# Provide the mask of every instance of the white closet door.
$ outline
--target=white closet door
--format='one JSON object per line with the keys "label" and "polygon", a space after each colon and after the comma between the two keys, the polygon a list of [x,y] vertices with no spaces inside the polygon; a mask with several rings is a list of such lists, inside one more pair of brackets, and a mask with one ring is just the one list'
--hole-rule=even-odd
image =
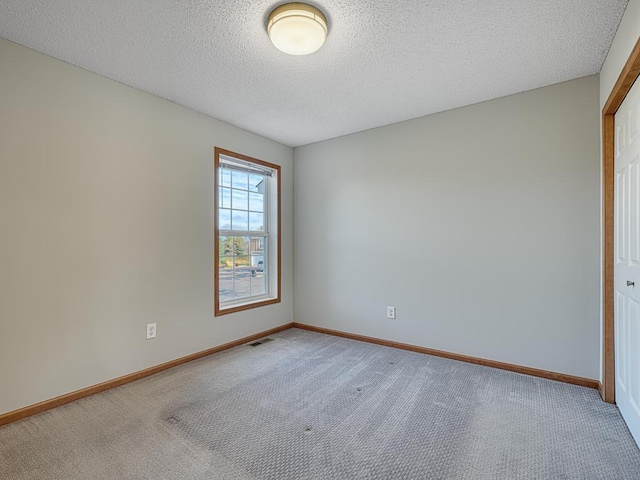
{"label": "white closet door", "polygon": [[616,402],[620,411],[637,443],[640,445],[640,82],[636,82],[615,116],[615,169],[616,173],[615,188],[615,337]]}

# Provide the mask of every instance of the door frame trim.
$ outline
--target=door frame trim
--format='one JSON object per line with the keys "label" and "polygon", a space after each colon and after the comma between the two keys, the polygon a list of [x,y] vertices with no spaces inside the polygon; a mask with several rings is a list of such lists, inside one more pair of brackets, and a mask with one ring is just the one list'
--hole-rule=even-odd
{"label": "door frame trim", "polygon": [[640,74],[640,37],[636,43],[608,98],[602,111],[602,216],[603,241],[602,252],[602,343],[603,354],[602,359],[602,381],[600,393],[604,401],[610,403],[615,403],[615,348],[614,325],[614,209],[615,202],[614,195],[615,173],[615,115],[632,86]]}

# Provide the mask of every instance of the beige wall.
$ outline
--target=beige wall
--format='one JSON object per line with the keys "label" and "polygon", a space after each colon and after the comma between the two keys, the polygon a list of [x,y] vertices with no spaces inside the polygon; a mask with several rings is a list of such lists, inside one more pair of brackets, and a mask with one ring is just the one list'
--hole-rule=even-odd
{"label": "beige wall", "polygon": [[[0,414],[12,410],[214,346],[292,321],[292,149],[136,90],[0,39],[0,360]],[[283,303],[218,318],[213,317],[213,150],[215,145],[283,165]],[[145,323],[158,322],[158,339],[145,341]]]}
{"label": "beige wall", "polygon": [[[599,320],[599,212],[598,75],[294,149],[295,296],[294,317],[299,322],[594,379],[598,378]],[[385,306],[397,306],[397,320],[386,320]]]}
{"label": "beige wall", "polygon": [[629,0],[627,7],[603,66],[600,73],[600,105],[602,109],[608,98],[628,58],[640,35],[640,0]]}

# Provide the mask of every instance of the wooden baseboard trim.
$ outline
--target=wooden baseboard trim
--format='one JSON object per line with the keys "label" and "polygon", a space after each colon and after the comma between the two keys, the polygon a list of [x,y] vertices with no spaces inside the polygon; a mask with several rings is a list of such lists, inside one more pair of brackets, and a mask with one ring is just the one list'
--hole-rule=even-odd
{"label": "wooden baseboard trim", "polygon": [[195,360],[292,328],[297,328],[311,331],[379,345],[466,362],[562,382],[586,387],[601,390],[602,386],[599,381],[580,377],[490,360],[423,347],[371,337],[334,330],[294,322],[239,339],[234,341],[183,357],[111,380],[47,400],[13,411],[0,415],[0,427],[97,393],[135,381],[155,374],[179,365]]}
{"label": "wooden baseboard trim", "polygon": [[176,366],[196,360],[264,337],[293,327],[293,323],[289,323],[215,347],[189,355],[108,381],[79,390],[47,400],[13,411],[0,415],[0,427],[7,424],[29,417],[88,396],[150,376]]}
{"label": "wooden baseboard trim", "polygon": [[557,381],[595,389],[599,388],[600,381],[581,377],[564,374],[528,367],[459,354],[391,341],[355,334],[338,331],[294,322],[293,327],[320,333],[396,348],[424,354],[436,356],[499,369]]}

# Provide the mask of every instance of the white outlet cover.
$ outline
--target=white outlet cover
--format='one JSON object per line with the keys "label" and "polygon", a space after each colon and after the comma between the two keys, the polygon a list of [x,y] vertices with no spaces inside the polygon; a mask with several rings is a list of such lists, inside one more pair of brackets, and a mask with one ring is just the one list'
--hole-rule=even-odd
{"label": "white outlet cover", "polygon": [[388,306],[387,309],[387,318],[390,319],[395,319],[396,317],[396,308],[392,306]]}
{"label": "white outlet cover", "polygon": [[150,323],[152,324],[147,324],[147,330],[146,339],[152,339],[156,338],[157,332],[157,324],[155,323]]}

